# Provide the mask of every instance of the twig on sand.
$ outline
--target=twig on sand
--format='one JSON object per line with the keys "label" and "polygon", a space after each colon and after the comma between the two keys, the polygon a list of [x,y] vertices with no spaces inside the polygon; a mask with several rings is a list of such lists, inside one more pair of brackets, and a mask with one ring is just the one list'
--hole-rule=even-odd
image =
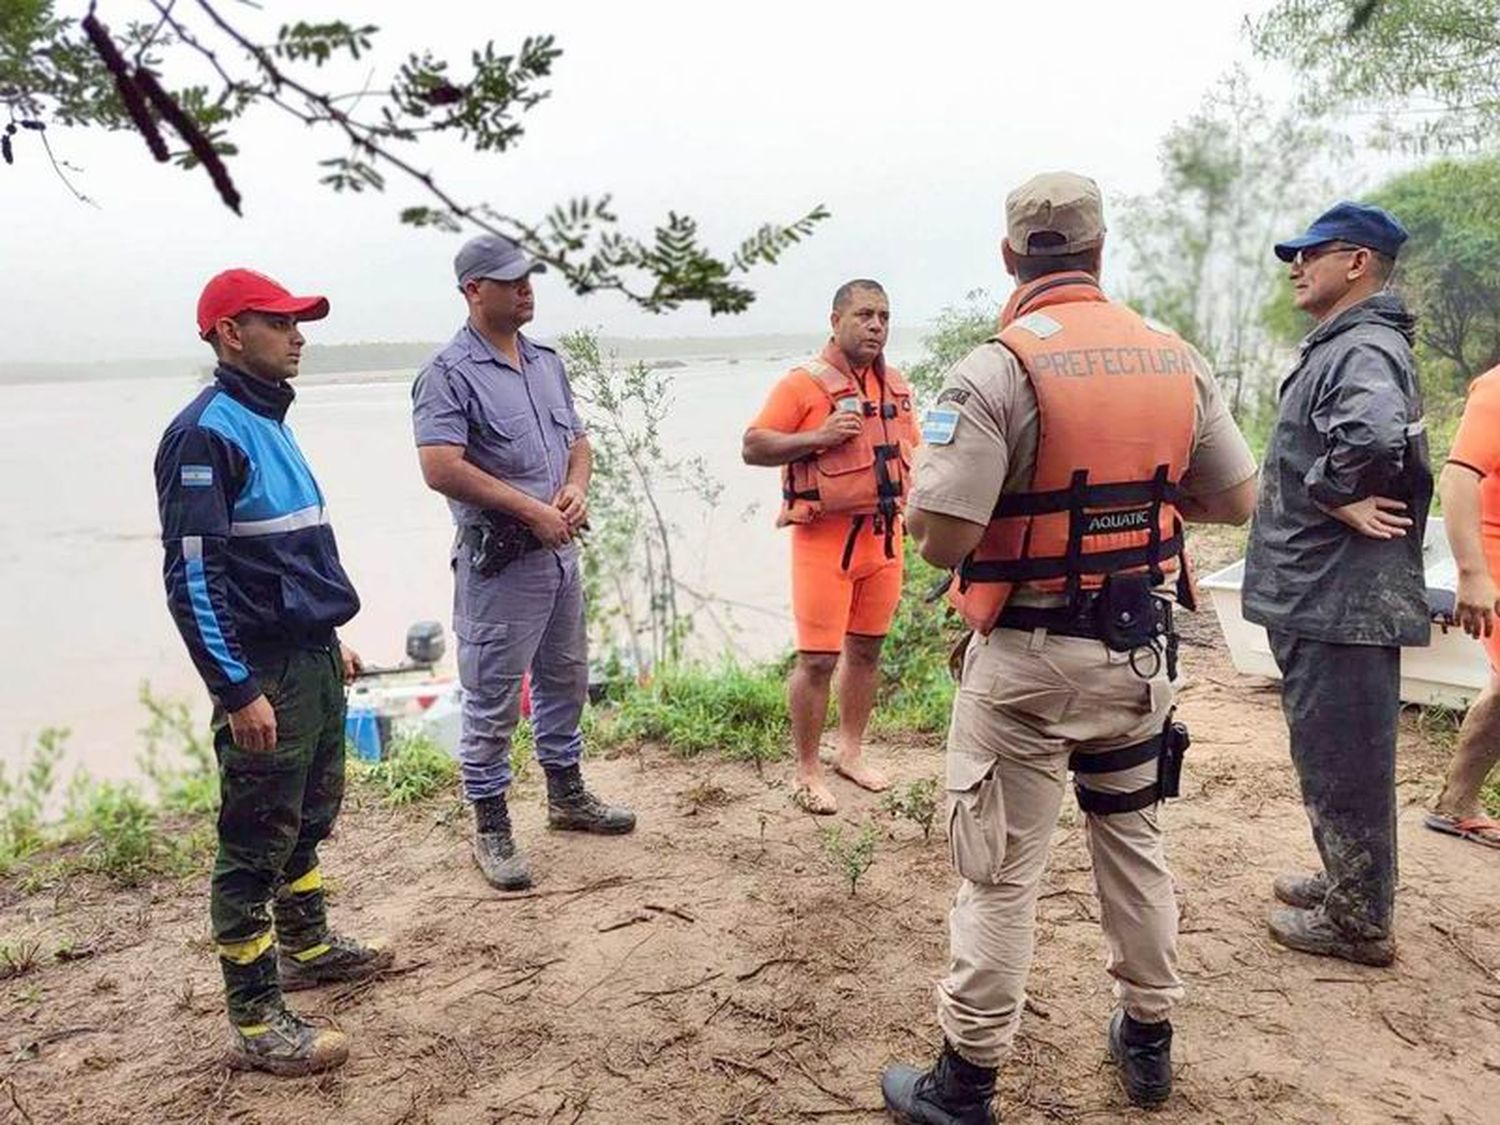
{"label": "twig on sand", "polygon": [[643,904],[644,908],[649,911],[668,914],[689,923],[695,923],[697,919],[692,915],[678,908],[648,902]]}
{"label": "twig on sand", "polygon": [[1412,1037],[1398,1028],[1392,1020],[1389,1014],[1382,1010],[1380,1013],[1382,1020],[1396,1037],[1411,1046],[1418,1047],[1422,1045],[1420,1041]]}
{"label": "twig on sand", "polygon": [[106,1030],[101,1027],[90,1025],[80,1025],[65,1028],[42,1035],[33,1040],[28,1041],[27,1046],[37,1048],[84,1034],[98,1033]]}
{"label": "twig on sand", "polygon": [[613,967],[587,988],[565,1004],[564,1007],[571,1008],[615,975],[621,969],[634,953],[655,936],[657,931],[653,930],[628,950]]}
{"label": "twig on sand", "polygon": [[521,969],[521,975],[490,988],[475,989],[473,994],[481,994],[497,996],[503,991],[525,983],[533,979],[548,967],[565,959],[563,958],[553,958]]}
{"label": "twig on sand", "polygon": [[369,990],[377,984],[386,980],[417,971],[427,966],[430,962],[424,960],[381,970],[370,976],[350,983],[331,994],[330,1003],[337,1005],[349,1001]]}
{"label": "twig on sand", "polygon": [[710,1057],[713,1063],[729,1069],[741,1071],[755,1076],[770,1084],[775,1084],[779,1081],[777,1077],[754,1065],[728,1056],[715,1055]]}
{"label": "twig on sand", "polygon": [[599,924],[596,928],[597,932],[606,933],[625,928],[638,924],[649,922],[653,920],[653,916],[644,912],[637,912],[624,918],[611,922]]}
{"label": "twig on sand", "polygon": [[631,1008],[647,1002],[652,999],[684,993],[694,990],[722,976],[722,972],[714,971],[691,983],[660,990],[637,990],[637,995],[641,998],[626,1005],[625,1008]]}
{"label": "twig on sand", "polygon": [[442,895],[432,896],[436,900],[472,903],[501,903],[536,898],[562,896],[576,896],[603,890],[612,889],[633,881],[632,877],[627,875],[612,875],[593,882],[575,887],[513,893],[496,893],[484,896]]}
{"label": "twig on sand", "polygon": [[1051,1012],[1028,995],[1024,1002],[1024,1009],[1043,1020],[1049,1020],[1051,1017]]}
{"label": "twig on sand", "polygon": [[806,964],[806,958],[790,957],[783,956],[769,959],[742,973],[735,975],[736,982],[744,983],[753,979],[766,969],[779,964]]}
{"label": "twig on sand", "polygon": [[854,1098],[849,1095],[835,1090],[826,1085],[817,1078],[806,1068],[804,1064],[788,1051],[782,1051],[781,1056],[811,1084],[826,1095],[846,1105],[854,1104]]}
{"label": "twig on sand", "polygon": [[842,1107],[809,1108],[797,1107],[790,1111],[799,1117],[806,1118],[815,1118],[882,1113],[886,1112],[886,1106],[882,1103],[864,1105],[852,1104]]}
{"label": "twig on sand", "polygon": [[7,1083],[7,1089],[11,1102],[15,1109],[22,1119],[28,1125],[34,1125],[34,1120],[31,1116],[21,1104],[17,1093],[14,1079],[12,1078]]}
{"label": "twig on sand", "polygon": [[1444,936],[1458,953],[1492,980],[1500,982],[1500,971],[1487,964],[1460,939],[1453,929],[1441,923],[1430,921],[1429,925],[1435,930]]}

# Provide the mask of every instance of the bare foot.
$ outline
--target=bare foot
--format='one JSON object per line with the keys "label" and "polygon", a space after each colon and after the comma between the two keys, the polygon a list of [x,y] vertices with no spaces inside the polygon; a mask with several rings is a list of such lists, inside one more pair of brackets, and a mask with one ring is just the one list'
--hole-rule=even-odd
{"label": "bare foot", "polygon": [[834,762],[835,771],[858,786],[872,792],[880,792],[889,788],[890,782],[882,772],[865,762],[861,756],[841,757]]}
{"label": "bare foot", "polygon": [[797,806],[807,812],[816,815],[831,815],[837,813],[838,805],[836,797],[828,786],[822,771],[818,769],[817,773],[808,773],[798,770],[792,799]]}

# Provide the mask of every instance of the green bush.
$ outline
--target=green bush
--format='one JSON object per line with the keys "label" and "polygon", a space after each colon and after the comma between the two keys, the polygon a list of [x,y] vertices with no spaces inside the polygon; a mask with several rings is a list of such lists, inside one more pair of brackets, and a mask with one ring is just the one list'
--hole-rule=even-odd
{"label": "green bush", "polygon": [[400,806],[422,801],[451,788],[457,777],[457,764],[447,751],[424,735],[401,732],[393,737],[389,757],[362,767],[361,774],[365,781],[375,786],[389,805]]}
{"label": "green bush", "polygon": [[820,836],[825,855],[831,866],[847,880],[851,897],[856,894],[858,881],[874,862],[877,834],[873,825],[867,824],[856,834],[845,837],[842,826],[833,826],[820,829]]}
{"label": "green bush", "polygon": [[880,808],[894,818],[899,817],[909,820],[922,829],[924,842],[929,840],[939,809],[939,787],[936,778],[923,778],[902,787],[891,788],[882,798]]}
{"label": "green bush", "polygon": [[758,763],[787,756],[789,732],[783,675],[775,665],[745,667],[728,662],[716,670],[687,666],[665,669],[649,684],[630,691],[613,711],[600,714],[591,724],[598,744],[608,748],[646,741],[658,743],[685,757],[714,752],[733,760],[751,760]]}
{"label": "green bush", "polygon": [[0,761],[0,874],[7,872],[16,862],[40,848],[45,842],[43,827],[46,806],[56,786],[56,767],[64,752],[68,731],[64,728],[46,728],[39,735],[26,763],[13,778],[8,775],[4,763]]}
{"label": "green bush", "polygon": [[887,734],[912,733],[937,734],[947,729],[955,687],[948,669],[948,655],[964,629],[944,597],[932,603],[927,600],[945,574],[922,560],[912,540],[906,540],[902,598],[881,653],[882,679],[877,707],[872,720],[874,731]]}
{"label": "green bush", "polygon": [[192,861],[189,849],[176,835],[160,829],[158,812],[133,783],[100,782],[75,787],[66,829],[68,838],[82,845],[79,866],[122,886],[136,885],[155,875],[183,873]]}
{"label": "green bush", "polygon": [[[205,815],[216,814],[219,804],[217,765],[210,734],[193,718],[189,705],[182,701],[158,697],[152,692],[148,681],[142,681],[137,698],[150,716],[148,724],[140,732],[146,746],[137,760],[142,771],[156,789],[159,805],[166,811]],[[171,757],[177,758],[182,764],[172,763]]]}

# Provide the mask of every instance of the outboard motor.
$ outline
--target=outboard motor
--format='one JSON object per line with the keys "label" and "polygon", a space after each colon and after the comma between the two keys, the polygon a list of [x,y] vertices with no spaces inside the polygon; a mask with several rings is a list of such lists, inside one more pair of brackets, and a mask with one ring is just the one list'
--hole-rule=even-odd
{"label": "outboard motor", "polygon": [[446,650],[443,626],[438,621],[421,621],[411,625],[407,631],[405,649],[407,657],[413,664],[430,668],[441,660]]}

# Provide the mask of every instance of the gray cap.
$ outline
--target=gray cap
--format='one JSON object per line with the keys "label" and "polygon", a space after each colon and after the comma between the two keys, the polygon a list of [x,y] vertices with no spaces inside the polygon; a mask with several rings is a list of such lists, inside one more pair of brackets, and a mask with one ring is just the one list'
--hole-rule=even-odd
{"label": "gray cap", "polygon": [[519,244],[502,236],[485,234],[475,237],[464,244],[453,261],[459,287],[473,279],[490,279],[502,281],[513,281],[535,272],[546,272],[545,264],[529,257]]}

